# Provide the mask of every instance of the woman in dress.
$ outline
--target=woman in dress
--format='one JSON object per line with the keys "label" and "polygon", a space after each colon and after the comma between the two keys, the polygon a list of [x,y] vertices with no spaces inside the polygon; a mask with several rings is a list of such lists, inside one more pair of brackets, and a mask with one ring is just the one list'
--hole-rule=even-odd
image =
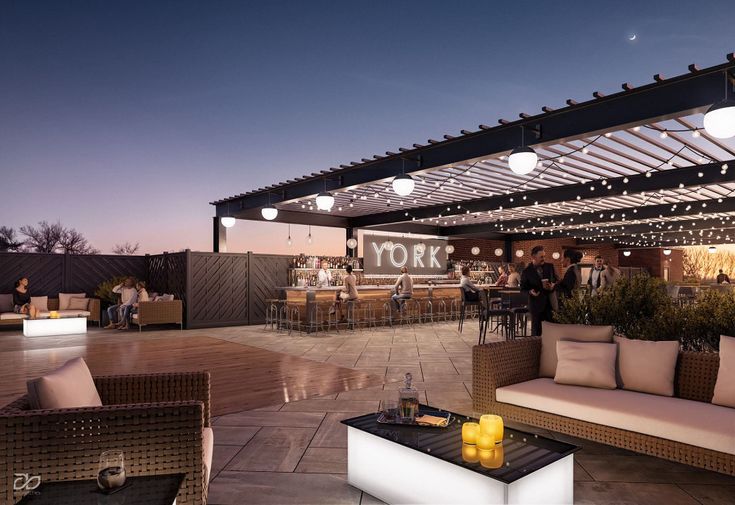
{"label": "woman in dress", "polygon": [[15,288],[13,294],[14,313],[28,315],[31,319],[35,319],[37,316],[39,311],[35,306],[31,304],[31,296],[28,288],[29,282],[27,278],[24,277],[19,279],[15,282]]}
{"label": "woman in dress", "polygon": [[512,263],[508,265],[508,274],[507,281],[505,287],[511,288],[516,288],[520,286],[520,275],[518,271],[523,269],[522,266],[519,270],[516,265]]}

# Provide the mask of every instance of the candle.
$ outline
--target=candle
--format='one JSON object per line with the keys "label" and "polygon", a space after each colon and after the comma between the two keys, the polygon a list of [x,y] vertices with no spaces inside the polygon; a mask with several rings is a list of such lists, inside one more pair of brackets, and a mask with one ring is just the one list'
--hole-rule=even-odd
{"label": "candle", "polygon": [[480,417],[480,427],[481,433],[489,435],[493,437],[495,443],[499,443],[503,441],[504,431],[503,421],[500,416],[487,414]]}
{"label": "candle", "polygon": [[487,433],[481,432],[477,438],[477,447],[482,450],[489,450],[495,448],[495,439],[493,435]]}
{"label": "candle", "polygon": [[477,437],[480,433],[480,425],[476,423],[472,422],[467,422],[462,425],[462,439],[463,443],[473,445],[477,443]]}
{"label": "candle", "polygon": [[463,444],[462,447],[462,457],[464,462],[471,463],[476,463],[479,461],[478,450],[475,445]]}
{"label": "candle", "polygon": [[504,458],[504,451],[502,445],[497,445],[491,450],[482,450],[478,451],[479,460],[482,467],[490,469],[496,469],[503,466]]}

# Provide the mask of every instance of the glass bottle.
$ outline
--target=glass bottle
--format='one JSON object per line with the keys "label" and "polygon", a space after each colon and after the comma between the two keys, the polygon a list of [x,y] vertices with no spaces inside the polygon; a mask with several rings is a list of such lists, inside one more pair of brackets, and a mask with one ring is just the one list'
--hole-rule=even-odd
{"label": "glass bottle", "polygon": [[418,392],[412,385],[412,375],[410,372],[405,374],[404,387],[399,390],[399,412],[401,423],[407,424],[411,424],[415,423],[415,419],[417,414],[419,405]]}

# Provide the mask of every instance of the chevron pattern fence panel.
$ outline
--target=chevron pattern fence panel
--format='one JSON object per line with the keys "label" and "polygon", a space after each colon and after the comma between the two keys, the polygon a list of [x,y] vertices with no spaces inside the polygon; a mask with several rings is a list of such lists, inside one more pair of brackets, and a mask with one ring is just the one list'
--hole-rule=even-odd
{"label": "chevron pattern fence panel", "polygon": [[196,328],[218,326],[243,325],[248,324],[248,254],[241,254],[190,252],[189,288],[187,292],[188,314],[188,328]]}
{"label": "chevron pattern fence panel", "polygon": [[71,292],[83,292],[93,295],[98,285],[102,282],[116,276],[132,276],[139,280],[147,280],[148,275],[147,268],[147,260],[145,256],[103,255],[69,255],[68,262],[67,278],[65,289]]}
{"label": "chevron pattern fence panel", "polygon": [[60,254],[26,253],[8,253],[2,252],[0,256],[0,293],[13,293],[14,283],[18,278],[25,277],[29,278],[29,288],[32,295],[55,297],[64,290],[65,256]]}
{"label": "chevron pattern fence panel", "polygon": [[288,272],[290,256],[251,254],[250,258],[248,279],[249,285],[249,324],[261,324],[265,323],[266,307],[266,299],[278,298],[276,287],[288,286]]}

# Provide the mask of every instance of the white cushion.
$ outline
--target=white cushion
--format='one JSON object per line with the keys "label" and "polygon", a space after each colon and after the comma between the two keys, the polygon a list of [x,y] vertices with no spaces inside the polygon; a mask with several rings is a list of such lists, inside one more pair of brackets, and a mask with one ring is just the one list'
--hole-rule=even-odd
{"label": "white cushion", "polygon": [[616,377],[616,366],[617,347],[615,343],[558,341],[556,344],[558,360],[554,379],[556,383],[600,388],[613,389],[617,388]]}
{"label": "white cushion", "polygon": [[542,321],[542,344],[540,360],[539,373],[539,377],[554,377],[556,373],[557,361],[557,348],[556,344],[559,340],[582,342],[612,342],[613,334],[613,326],[600,326],[576,324],[561,324]]}
{"label": "white cushion", "polygon": [[675,371],[680,348],[679,341],[649,341],[630,339],[624,337],[616,336],[615,341],[618,346],[618,385],[624,389],[666,396],[673,396]]}
{"label": "white cushion", "polygon": [[0,294],[0,313],[5,312],[10,312],[14,311],[13,296],[12,292],[7,294]]}
{"label": "white cushion", "polygon": [[86,298],[86,293],[76,293],[72,294],[68,293],[59,293],[58,297],[59,301],[59,310],[64,310],[69,309],[70,299],[73,298]]}
{"label": "white cushion", "polygon": [[48,306],[48,296],[40,296],[36,297],[30,297],[30,304],[34,306],[38,311],[46,312],[49,311]]}
{"label": "white cushion", "polygon": [[137,320],[138,318],[138,313],[133,313],[132,315],[132,319]]}
{"label": "white cushion", "polygon": [[718,374],[713,396],[712,403],[715,404],[735,408],[735,338],[721,335],[720,339],[719,356],[720,360]]}
{"label": "white cushion", "polygon": [[735,455],[735,409],[707,403],[617,389],[609,390],[557,384],[550,378],[541,378],[496,389],[496,397],[498,401],[589,422],[644,434]]}
{"label": "white cushion", "polygon": [[214,437],[212,427],[204,427],[202,434],[202,449],[203,461],[205,468],[205,481],[210,480],[211,472],[213,453]]}
{"label": "white cushion", "polygon": [[21,320],[26,318],[29,316],[26,314],[19,314],[12,312],[7,312],[5,313],[0,313],[0,320]]}
{"label": "white cushion", "polygon": [[61,409],[92,406],[103,406],[92,377],[84,359],[80,357],[67,361],[63,366],[52,372],[35,380],[28,381],[27,385],[31,407],[35,409]]}

